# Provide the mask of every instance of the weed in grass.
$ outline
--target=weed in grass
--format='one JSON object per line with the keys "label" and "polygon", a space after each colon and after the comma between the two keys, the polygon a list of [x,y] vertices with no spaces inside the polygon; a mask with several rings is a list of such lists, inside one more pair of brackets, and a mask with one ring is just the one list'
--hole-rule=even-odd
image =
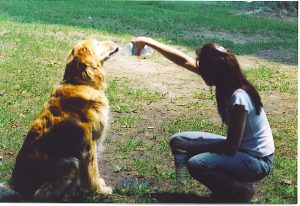
{"label": "weed in grass", "polygon": [[130,128],[135,126],[138,121],[139,118],[131,116],[117,116],[116,118],[115,116],[115,121],[113,121],[121,126],[119,127],[126,127]]}
{"label": "weed in grass", "polygon": [[151,139],[153,140],[157,140],[160,135],[161,134],[159,134],[155,132],[151,134]]}
{"label": "weed in grass", "polygon": [[144,139],[142,139],[134,137],[133,139],[130,139],[126,142],[121,145],[118,149],[120,152],[129,153],[135,150],[140,150],[145,146],[145,142]]}
{"label": "weed in grass", "polygon": [[197,90],[193,92],[195,93],[194,94],[195,98],[202,100],[214,100],[215,98],[215,94],[212,92],[204,91],[206,92]]}
{"label": "weed in grass", "polygon": [[125,103],[121,104],[123,103],[119,104],[112,105],[111,110],[111,111],[119,113],[136,113],[141,109],[143,108],[142,104],[138,103],[124,104]]}
{"label": "weed in grass", "polygon": [[114,172],[119,173],[117,172],[128,171],[127,166],[125,165],[116,165],[114,171]]}
{"label": "weed in grass", "polygon": [[120,104],[121,105],[116,105],[116,110],[115,111],[119,113],[128,112],[129,112],[128,105]]}
{"label": "weed in grass", "polygon": [[152,163],[151,159],[146,159],[138,157],[136,158],[134,158],[134,171],[138,172],[137,173],[137,175],[140,179],[142,177],[146,177],[150,175],[152,171],[151,167]]}
{"label": "weed in grass", "polygon": [[[147,132],[147,127],[142,126],[139,124],[136,128],[136,132],[138,135],[142,135],[145,134],[146,130]],[[143,136],[142,136],[138,138],[143,138]]]}

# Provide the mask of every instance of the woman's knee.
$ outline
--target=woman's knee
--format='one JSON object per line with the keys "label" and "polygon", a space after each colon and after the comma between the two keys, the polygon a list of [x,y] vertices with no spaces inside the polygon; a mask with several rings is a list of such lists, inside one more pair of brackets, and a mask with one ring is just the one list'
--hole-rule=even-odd
{"label": "woman's knee", "polygon": [[177,138],[182,137],[182,132],[178,132],[178,133],[173,134],[170,139],[170,142],[176,140],[174,139],[179,139]]}
{"label": "woman's knee", "polygon": [[170,140],[170,144],[172,144],[172,143],[177,137],[178,136],[173,136],[175,135],[171,136]]}

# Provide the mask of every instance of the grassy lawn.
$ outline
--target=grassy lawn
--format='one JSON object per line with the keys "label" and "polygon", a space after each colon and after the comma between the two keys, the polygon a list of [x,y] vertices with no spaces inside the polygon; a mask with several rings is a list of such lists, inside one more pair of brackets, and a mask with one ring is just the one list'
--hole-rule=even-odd
{"label": "grassy lawn", "polygon": [[[297,65],[298,26],[296,22],[280,18],[275,15],[247,14],[262,3],[253,4],[237,2],[141,2],[61,1],[38,1],[0,0],[0,147],[0,182],[8,180],[16,157],[30,124],[38,115],[44,102],[48,99],[53,86],[61,81],[64,70],[67,52],[77,41],[85,38],[114,39],[121,45],[128,43],[132,36],[145,35],[179,47],[186,51],[190,52],[204,43],[211,41],[217,42],[241,55],[258,56],[260,51],[284,51],[284,53],[270,57],[269,62]],[[116,183],[113,195],[105,196],[84,192],[82,202],[120,202],[127,203],[164,202],[164,198],[172,194],[182,198],[208,195],[208,190],[194,180],[190,181],[184,188],[176,183],[173,161],[168,142],[170,136],[178,131],[195,130],[207,131],[225,135],[227,129],[213,119],[218,119],[214,98],[209,89],[204,90],[190,89],[190,99],[185,99],[179,95],[172,98],[162,92],[149,88],[145,85],[134,86],[134,81],[126,77],[118,76],[109,76],[107,94],[111,104],[112,118],[111,128],[107,138],[103,161],[107,168],[104,173],[112,178],[111,182]],[[297,204],[297,97],[298,69],[288,69],[268,63],[264,65],[254,66],[244,72],[260,92],[274,135],[276,150],[276,158],[273,170],[269,177],[257,183],[257,195],[253,198],[253,203]],[[153,59],[159,62],[160,55],[154,55]],[[120,71],[127,66],[121,64]],[[205,87],[203,81],[198,82]]]}

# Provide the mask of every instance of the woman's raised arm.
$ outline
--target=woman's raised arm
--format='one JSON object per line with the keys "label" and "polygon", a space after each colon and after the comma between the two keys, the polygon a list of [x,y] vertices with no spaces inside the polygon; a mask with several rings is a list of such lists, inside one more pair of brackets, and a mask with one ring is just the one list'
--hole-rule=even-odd
{"label": "woman's raised arm", "polygon": [[185,68],[192,72],[197,73],[197,68],[195,59],[180,51],[174,48],[154,40],[148,37],[136,37],[131,40],[131,42],[135,44],[137,48],[137,54],[139,55],[144,46],[147,45],[151,47],[176,64]]}

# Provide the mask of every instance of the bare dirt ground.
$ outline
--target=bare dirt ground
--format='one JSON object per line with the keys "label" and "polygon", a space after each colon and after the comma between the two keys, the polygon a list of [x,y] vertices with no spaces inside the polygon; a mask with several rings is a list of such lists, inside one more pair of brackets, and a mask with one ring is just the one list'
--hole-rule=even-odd
{"label": "bare dirt ground", "polygon": [[[125,77],[129,79],[131,84],[130,86],[134,88],[147,88],[152,91],[157,91],[163,94],[166,99],[163,103],[153,103],[148,106],[141,115],[143,116],[143,123],[155,128],[159,127],[161,123],[167,119],[183,114],[187,111],[185,105],[185,99],[195,99],[194,95],[192,91],[199,90],[210,90],[199,76],[176,65],[156,52],[152,56],[144,57],[131,56],[127,55],[122,50],[105,64],[105,69],[107,73],[107,78],[121,77]],[[294,112],[288,112],[289,111],[294,111],[297,105],[297,100],[290,101],[275,92],[271,94],[261,94],[265,107],[267,113],[271,112],[280,113],[287,111],[286,115],[295,115]],[[244,56],[237,56],[239,62],[243,70],[256,68],[262,65],[268,65],[273,66],[281,70],[287,70],[296,69],[298,67],[274,62],[254,56],[242,55]],[[100,163],[106,166],[102,168],[102,174],[109,185],[117,185],[124,180],[130,178],[132,174],[122,175],[114,173],[112,165],[110,165],[110,161],[114,161],[112,156],[104,151],[103,158]],[[208,100],[207,102],[210,108],[205,116],[210,117],[209,121],[221,124],[220,119],[216,111],[216,107],[214,101]],[[115,133],[115,131],[110,131],[112,136],[122,137],[122,133]],[[187,53],[193,57],[195,52],[191,51]],[[202,115],[200,111],[195,111],[195,115]],[[166,111],[165,106],[168,105],[172,108]],[[150,135],[151,131],[146,131],[145,136]],[[112,114],[114,116],[119,114]]]}

